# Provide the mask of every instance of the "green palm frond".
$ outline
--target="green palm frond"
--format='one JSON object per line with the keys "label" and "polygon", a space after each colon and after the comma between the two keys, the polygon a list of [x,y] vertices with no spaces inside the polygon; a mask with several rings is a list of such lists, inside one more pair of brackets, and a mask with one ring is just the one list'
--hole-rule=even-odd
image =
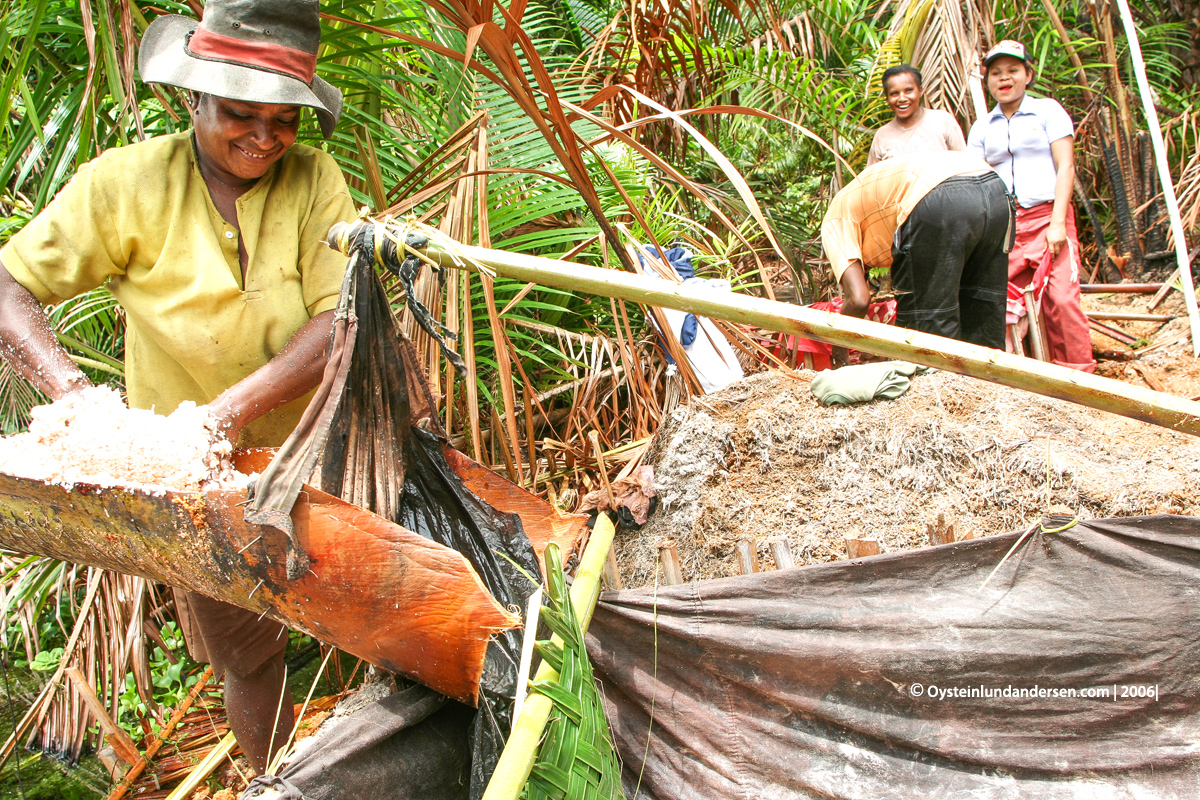
{"label": "green palm frond", "polygon": [[887,69],[902,63],[912,63],[917,44],[928,18],[937,0],[905,0],[898,9],[887,38],[879,49],[872,67],[864,90],[877,96],[882,93],[882,74]]}

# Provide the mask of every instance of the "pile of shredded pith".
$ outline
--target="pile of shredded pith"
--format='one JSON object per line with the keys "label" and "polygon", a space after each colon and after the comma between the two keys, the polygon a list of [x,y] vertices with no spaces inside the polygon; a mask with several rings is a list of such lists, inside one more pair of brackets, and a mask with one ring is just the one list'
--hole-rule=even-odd
{"label": "pile of shredded pith", "polygon": [[82,483],[139,488],[163,488],[185,491],[244,486],[248,478],[234,470],[229,459],[231,445],[213,433],[207,409],[185,401],[169,417],[126,406],[117,391],[107,387],[91,387],[31,411],[31,423],[26,433],[0,438],[0,473],[68,485]]}
{"label": "pile of shredded pith", "polygon": [[945,372],[917,376],[903,397],[848,407],[823,407],[809,390],[815,373],[804,371],[798,380],[773,372],[759,373],[679,408],[660,427],[645,462],[653,466],[660,507],[641,531],[621,531],[614,546],[625,589],[654,583],[659,563],[659,545],[669,538],[675,541],[685,581],[741,574],[736,548],[742,538],[754,544],[763,569],[776,568],[769,542],[785,538],[798,566],[846,558],[846,535],[875,537],[885,554],[929,545],[928,528],[943,519],[973,537],[1024,529],[1047,513],[1079,514],[1084,519],[1158,514],[1200,515],[1200,438],[1062,401]]}

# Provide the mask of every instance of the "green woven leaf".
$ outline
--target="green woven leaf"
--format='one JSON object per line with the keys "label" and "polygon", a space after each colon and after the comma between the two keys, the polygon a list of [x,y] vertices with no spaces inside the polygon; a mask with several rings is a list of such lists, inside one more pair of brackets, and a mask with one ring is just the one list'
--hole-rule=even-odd
{"label": "green woven leaf", "polygon": [[537,682],[531,684],[534,689],[552,699],[555,704],[555,711],[566,714],[576,725],[580,725],[582,721],[583,710],[579,699],[557,683],[545,682]]}
{"label": "green woven leaf", "polygon": [[584,635],[567,595],[557,548],[552,545],[545,552],[549,604],[541,609],[541,618],[564,643],[538,642],[538,653],[560,673],[557,682],[541,681],[532,684],[532,689],[550,698],[554,705],[534,766],[522,797],[531,800],[626,800],[620,782],[621,766],[611,739],[603,706],[584,644]]}
{"label": "green woven leaf", "polygon": [[539,656],[545,660],[552,668],[561,673],[563,660],[563,649],[558,645],[549,641],[542,641],[536,643],[535,649]]}

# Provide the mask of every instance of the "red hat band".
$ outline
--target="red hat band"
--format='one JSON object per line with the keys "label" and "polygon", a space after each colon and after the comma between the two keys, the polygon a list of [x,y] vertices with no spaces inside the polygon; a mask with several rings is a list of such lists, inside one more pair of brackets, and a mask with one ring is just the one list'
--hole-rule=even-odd
{"label": "red hat band", "polygon": [[317,59],[315,54],[271,43],[243,40],[215,33],[205,29],[202,24],[191,34],[185,45],[188,52],[199,58],[243,65],[285,74],[311,85],[314,76]]}

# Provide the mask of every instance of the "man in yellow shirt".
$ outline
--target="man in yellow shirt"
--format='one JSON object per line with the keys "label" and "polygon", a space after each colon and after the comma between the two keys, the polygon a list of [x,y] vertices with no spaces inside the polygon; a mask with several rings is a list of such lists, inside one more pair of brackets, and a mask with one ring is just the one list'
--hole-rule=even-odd
{"label": "man in yellow shirt", "polygon": [[[161,16],[146,31],[138,59],[142,80],[189,89],[194,130],[112,150],[83,166],[53,202],[0,250],[0,354],[49,397],[56,400],[90,383],[55,339],[41,304],[70,298],[106,282],[126,313],[126,384],[130,405],[168,414],[186,399],[207,405],[222,434],[243,446],[280,445],[294,427],[322,375],[345,259],[320,242],[333,222],[354,218],[354,206],[337,165],[321,150],[295,144],[302,107],[314,108],[324,135],[329,136],[341,111],[341,93],[314,75],[320,33],[318,0],[208,0],[201,23],[181,16]],[[291,702],[286,698],[275,722],[284,682],[285,629],[279,623],[197,594],[176,592],[191,654],[223,672],[230,725],[256,771],[263,772],[271,749],[284,746],[292,726]]]}
{"label": "man in yellow shirt", "polygon": [[871,298],[865,270],[890,267],[897,298],[897,325],[1003,350],[1008,240],[1012,230],[1012,207],[1002,180],[983,160],[958,151],[907,153],[869,167],[833,198],[822,225],[823,247],[843,294],[843,314],[862,318]]}

